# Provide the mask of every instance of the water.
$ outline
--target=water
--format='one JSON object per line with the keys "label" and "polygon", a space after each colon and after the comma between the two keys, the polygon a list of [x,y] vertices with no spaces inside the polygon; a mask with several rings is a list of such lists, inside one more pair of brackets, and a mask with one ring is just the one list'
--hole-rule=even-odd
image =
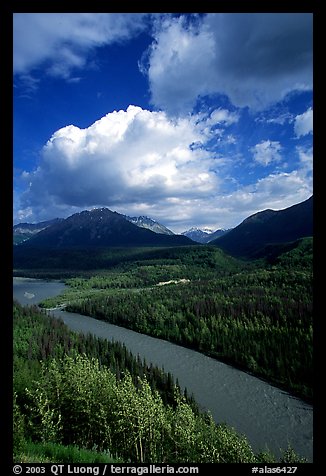
{"label": "water", "polygon": [[52,297],[56,296],[62,292],[65,288],[65,284],[61,282],[57,281],[48,281],[36,279],[28,278],[22,278],[16,277],[13,282],[14,298],[23,305],[35,305],[39,303],[43,300],[48,297]]}
{"label": "water", "polygon": [[[135,356],[139,356],[173,374],[182,387],[187,387],[188,393],[193,393],[196,400],[202,408],[209,409],[216,423],[225,422],[247,437],[255,451],[268,448],[278,456],[281,448],[286,449],[289,443],[297,453],[311,461],[313,457],[313,410],[312,406],[265,382],[246,373],[192,350],[181,347],[162,340],[141,334],[82,315],[56,310],[50,313],[61,318],[72,330],[85,333],[90,332],[99,337],[122,342]],[[23,304],[37,303],[46,297],[56,295],[64,289],[63,283],[19,278],[14,278],[14,297]],[[35,296],[30,297],[26,293]]]}

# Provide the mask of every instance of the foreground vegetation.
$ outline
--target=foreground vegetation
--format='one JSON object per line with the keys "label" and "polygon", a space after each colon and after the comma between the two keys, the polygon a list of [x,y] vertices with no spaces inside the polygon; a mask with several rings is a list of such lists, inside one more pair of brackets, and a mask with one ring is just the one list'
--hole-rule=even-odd
{"label": "foreground vegetation", "polygon": [[306,399],[312,400],[312,294],[312,239],[306,238],[284,248],[281,255],[274,254],[271,261],[244,262],[231,258],[215,248],[209,246],[159,250],[139,251],[137,255],[126,254],[122,262],[109,270],[87,274],[79,273],[79,277],[66,279],[69,288],[63,296],[45,301],[42,305],[49,307],[59,304],[66,304],[68,311],[84,314],[118,325],[193,348],[209,355],[237,366],[278,385]]}
{"label": "foreground vegetation", "polygon": [[[77,334],[69,330],[61,321],[47,316],[34,308],[24,308],[14,303],[14,460],[26,462],[106,462],[110,461],[164,463],[205,462],[274,462],[275,458],[269,453],[254,453],[245,437],[223,424],[216,425],[209,413],[200,412],[194,401],[188,401],[175,383],[171,395],[169,379],[162,371],[152,369],[136,360],[121,346],[94,337]],[[288,448],[281,457],[281,462],[290,463],[303,461]]]}
{"label": "foreground vegetation", "polygon": [[67,464],[80,463],[85,463],[89,464],[96,463],[119,463],[119,460],[111,457],[107,452],[99,452],[77,447],[76,445],[65,446],[61,444],[49,442],[45,443],[39,442],[34,442],[30,440],[21,443],[19,452],[15,456],[15,461],[22,463],[51,463],[51,462]]}

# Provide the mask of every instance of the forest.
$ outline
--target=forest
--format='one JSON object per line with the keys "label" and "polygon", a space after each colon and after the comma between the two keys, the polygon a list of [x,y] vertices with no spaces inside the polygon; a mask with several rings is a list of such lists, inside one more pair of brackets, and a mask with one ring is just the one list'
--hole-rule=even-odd
{"label": "forest", "polygon": [[70,287],[62,297],[44,301],[43,306],[50,307],[59,303],[67,306],[66,310],[87,315],[198,350],[210,356],[229,363],[280,386],[312,402],[313,302],[312,238],[305,238],[288,247],[289,251],[273,255],[269,260],[241,261],[226,255],[220,250],[209,246],[174,249],[157,250],[138,255],[133,261],[128,257],[108,270],[84,274],[65,280]]}
{"label": "forest", "polygon": [[[94,462],[165,463],[204,462],[215,463],[276,462],[275,456],[265,451],[254,453],[245,436],[222,423],[216,425],[210,414],[200,411],[193,399],[182,392],[171,376],[161,370],[135,358],[120,344],[70,331],[62,321],[49,316],[34,306],[22,307],[14,301],[13,324],[14,340],[13,357],[14,379],[13,384],[14,406],[13,437],[15,462],[40,461],[60,462],[73,455],[81,461]],[[305,462],[290,447],[283,450],[280,462],[287,463]],[[36,447],[42,456],[33,460],[27,452]]]}

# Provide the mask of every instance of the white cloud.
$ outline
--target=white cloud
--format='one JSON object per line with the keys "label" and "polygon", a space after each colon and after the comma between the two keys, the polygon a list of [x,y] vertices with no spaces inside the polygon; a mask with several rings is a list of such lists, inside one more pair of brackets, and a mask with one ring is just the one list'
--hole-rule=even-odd
{"label": "white cloud", "polygon": [[[264,108],[282,99],[291,91],[312,89],[312,14],[210,14],[199,16],[175,17],[165,14],[155,18],[154,42],[147,54],[148,64],[140,67],[148,76],[153,104],[168,112],[152,112],[131,105],[126,111],[113,111],[84,130],[70,125],[55,132],[44,147],[38,169],[20,174],[20,182],[24,182],[27,189],[14,197],[17,220],[39,221],[57,216],[66,216],[92,206],[105,206],[130,215],[146,214],[179,232],[194,225],[214,228],[235,226],[249,215],[265,208],[283,208],[308,198],[312,192],[312,149],[297,146],[298,169],[288,173],[271,173],[258,179],[252,174],[252,184],[244,186],[233,172],[241,168],[235,146],[238,137],[226,133],[226,128],[239,121],[239,113],[220,107],[212,111],[184,116],[185,111],[191,111],[197,100],[206,95],[226,94],[235,106],[264,111],[269,117],[260,119],[268,123],[284,124],[293,122],[295,135],[299,138],[312,132],[312,108],[294,118],[286,109],[272,113]],[[35,78],[38,66],[49,75],[63,78],[69,82],[78,82],[94,48],[127,40],[147,28],[147,14],[40,14],[14,14],[14,71],[25,84],[28,93],[37,89],[40,79]],[[255,162],[265,167],[281,162],[282,147],[279,141],[264,140],[250,148]],[[169,113],[180,113],[174,119]],[[233,153],[228,153],[228,143]]]}
{"label": "white cloud", "polygon": [[253,154],[254,160],[261,165],[267,166],[272,162],[279,162],[282,158],[280,153],[282,148],[281,144],[277,141],[264,140],[259,143],[253,147],[249,149]]}
{"label": "white cloud", "polygon": [[191,109],[195,98],[200,94],[206,94],[210,92],[210,84],[212,80],[210,76],[212,63],[215,56],[215,45],[212,33],[202,25],[200,29],[195,25],[189,25],[185,17],[181,16],[177,18],[165,18],[154,34],[155,41],[150,48],[148,58],[149,62],[148,67],[143,66],[141,71],[147,70],[153,102],[157,106],[165,108],[173,112],[180,112],[186,108]]}
{"label": "white cloud", "polygon": [[313,132],[313,111],[311,107],[310,108],[309,108],[302,114],[295,117],[294,127],[294,131],[297,138],[304,136]]}
{"label": "white cloud", "polygon": [[303,170],[298,169],[290,173],[274,173],[260,179],[250,185],[241,187],[227,195],[220,196],[218,199],[218,205],[219,209],[212,211],[212,216],[216,217],[216,223],[220,226],[225,228],[237,226],[246,218],[254,213],[268,209],[278,210],[286,208],[303,201],[309,198],[313,194],[312,181]]}
{"label": "white cloud", "polygon": [[313,171],[313,149],[311,148],[297,147],[297,154],[298,152],[301,167],[299,168],[307,174],[312,173]]}
{"label": "white cloud", "polygon": [[[312,180],[306,173],[305,169],[299,169],[289,173],[282,172],[278,173],[273,173],[255,181],[249,185],[239,185],[238,188],[226,194],[218,190],[215,195],[209,198],[200,198],[188,200],[180,198],[172,203],[166,203],[163,211],[155,203],[145,211],[147,215],[154,216],[174,231],[181,232],[193,226],[208,227],[213,229],[234,227],[241,223],[247,217],[257,212],[267,209],[277,210],[286,208],[303,201],[310,197],[313,193]],[[137,213],[137,206],[134,211]]]}
{"label": "white cloud", "polygon": [[162,112],[152,112],[130,105],[126,111],[113,111],[84,130],[72,125],[67,126],[55,132],[43,149],[41,165],[32,173],[23,172],[22,176],[29,188],[21,197],[23,208],[39,205],[45,207],[47,201],[51,204],[64,204],[70,207],[82,207],[103,205],[121,207],[128,203],[140,204],[149,202],[162,203],[167,200],[195,197],[207,197],[218,189],[219,181],[213,169],[219,160],[202,147],[191,148],[192,143],[203,143],[206,139],[206,125],[204,120],[201,128],[197,118],[191,117],[172,121]]}
{"label": "white cloud", "polygon": [[73,70],[84,67],[89,52],[94,48],[125,40],[130,38],[146,28],[146,23],[144,19],[144,14],[100,13],[15,13],[13,19],[13,59],[14,73],[22,75],[28,75],[37,67],[46,64],[48,74],[65,78],[69,78]]}
{"label": "white cloud", "polygon": [[[290,172],[274,172],[264,177],[254,178],[251,184],[245,185],[228,179],[233,167],[232,157],[210,152],[206,147],[211,137],[206,115],[196,115],[171,120],[164,112],[153,112],[130,105],[127,110],[111,112],[84,130],[72,125],[57,130],[44,146],[38,168],[32,172],[20,171],[20,181],[26,183],[26,190],[15,197],[16,221],[41,221],[59,216],[65,217],[87,208],[102,206],[130,215],[147,215],[161,222],[177,233],[193,226],[206,226],[214,229],[234,227],[252,213],[268,208],[278,209],[287,207],[306,199],[312,194],[312,149],[297,146],[298,168]],[[278,163],[280,155],[280,143],[271,141],[264,141],[253,148],[256,160],[263,165]]]}
{"label": "white cloud", "polygon": [[232,112],[226,109],[219,108],[212,111],[209,118],[208,118],[206,122],[211,125],[217,124],[221,124],[225,126],[228,126],[238,122],[239,118],[239,114],[235,112]]}
{"label": "white cloud", "polygon": [[147,55],[148,65],[142,65],[142,71],[147,71],[152,97],[153,104],[174,113],[179,113],[186,109],[191,110],[200,96],[218,93],[227,95],[234,105],[240,107],[248,106],[255,110],[263,110],[272,104],[281,100],[291,91],[312,90],[312,14],[290,13],[273,13],[239,14],[235,13],[219,14],[210,13],[200,19],[196,16],[192,24],[187,17],[165,18],[154,32],[154,41]]}

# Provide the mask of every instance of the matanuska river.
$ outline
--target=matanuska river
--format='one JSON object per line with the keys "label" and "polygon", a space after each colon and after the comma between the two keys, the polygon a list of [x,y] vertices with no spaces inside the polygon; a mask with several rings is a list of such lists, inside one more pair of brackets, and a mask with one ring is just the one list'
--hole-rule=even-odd
{"label": "matanuska river", "polygon": [[[69,328],[78,332],[91,333],[99,337],[122,342],[135,355],[168,371],[179,381],[181,387],[187,387],[188,393],[192,393],[202,409],[209,410],[217,423],[225,422],[247,437],[254,450],[258,451],[268,448],[276,455],[280,455],[280,449],[286,449],[290,444],[296,452],[311,462],[313,461],[313,406],[253,376],[192,350],[168,342],[100,321],[90,317],[58,310],[49,312],[54,316],[63,320]],[[45,298],[59,294],[65,287],[64,283],[24,278],[14,278],[13,285],[14,298],[22,304],[37,304]]]}

